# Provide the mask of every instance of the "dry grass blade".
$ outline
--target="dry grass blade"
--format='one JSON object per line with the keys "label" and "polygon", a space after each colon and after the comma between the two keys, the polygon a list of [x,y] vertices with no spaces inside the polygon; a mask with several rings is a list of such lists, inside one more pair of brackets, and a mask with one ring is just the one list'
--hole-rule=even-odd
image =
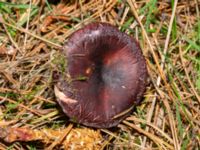
{"label": "dry grass blade", "polygon": [[43,38],[30,32],[25,29],[21,28],[18,27],[8,23],[2,20],[4,19],[0,18],[0,23],[1,23],[13,28],[25,33],[30,35],[40,40],[52,45],[53,46],[60,48],[63,47],[61,45],[54,43],[49,40]]}
{"label": "dry grass blade", "polygon": [[159,147],[159,148],[164,149],[174,149],[173,146],[164,141],[158,137],[148,132],[147,132],[144,130],[131,123],[130,123],[127,121],[123,121],[123,123],[131,127],[137,131],[147,136],[155,142]]}
{"label": "dry grass blade", "polygon": [[27,110],[37,115],[41,116],[42,115],[35,110],[29,108],[22,104],[18,103],[15,101],[11,99],[0,96],[0,98],[3,102],[4,100],[17,105],[18,106]]}
{"label": "dry grass blade", "polygon": [[[126,143],[129,143],[129,141],[120,137],[109,131],[105,129],[101,129],[101,131],[110,135],[111,137],[110,136],[111,139],[105,142],[108,144],[109,142],[113,137],[122,141]],[[131,143],[132,145],[138,148],[143,148],[141,146],[135,143]],[[102,147],[102,150],[105,146],[104,144]]]}
{"label": "dry grass blade", "polygon": [[195,88],[189,76],[189,74],[186,67],[185,68],[185,63],[184,63],[182,50],[181,46],[181,42],[179,42],[179,51],[182,65],[186,75],[188,82],[190,85],[194,94],[196,97],[200,105],[200,97],[196,90],[195,89]]}
{"label": "dry grass blade", "polygon": [[[134,7],[134,6],[130,0],[128,0],[128,2],[130,6],[132,11],[138,22],[141,27],[146,39],[151,51],[151,53],[152,53],[157,66],[159,71],[160,71],[160,75],[161,77],[164,81],[167,86],[168,90],[169,89],[168,82],[167,84],[166,78],[163,72],[164,60],[163,58],[163,61],[161,60],[162,63],[160,67],[160,64],[159,66],[158,59],[155,54],[150,41],[146,32],[144,28],[144,27],[140,21],[137,13],[135,8]],[[176,130],[175,127],[175,123],[173,115],[171,115],[171,111],[169,106],[168,102],[164,101],[165,104],[167,108],[168,112],[170,115],[169,117],[170,121],[171,127],[174,143],[175,149],[179,149],[180,147],[178,143],[178,140],[177,135],[175,131]],[[168,31],[167,39],[166,42],[164,52],[165,54],[167,49],[170,33],[171,33],[171,26]],[[175,2],[175,3],[174,7],[173,12],[170,23],[172,27],[173,17],[175,13],[177,2],[177,0]],[[160,82],[160,77],[158,77],[157,82],[158,86]],[[151,110],[152,110],[151,112],[153,111],[153,108],[155,104],[154,103],[155,103],[155,99],[154,98],[153,105],[151,106],[153,106]],[[150,115],[149,122],[150,120],[150,119],[152,115]],[[171,91],[169,94],[171,95]],[[151,114],[153,113],[149,113]]]}
{"label": "dry grass blade", "polygon": [[138,122],[146,124],[151,127],[155,129],[157,131],[171,143],[173,143],[173,140],[165,133],[160,129],[154,125],[150,123],[149,123],[146,121],[138,118],[132,117],[130,117],[125,120]]}
{"label": "dry grass blade", "polygon": [[[29,7],[27,11],[28,16],[27,14],[28,18],[27,16],[26,30],[28,31],[30,19],[31,8],[32,4],[32,0],[30,0],[29,5]],[[25,34],[24,43],[23,49],[24,51],[27,43],[27,34]]]}
{"label": "dry grass blade", "polygon": [[15,41],[14,41],[12,37],[8,31],[6,26],[3,24],[3,26],[9,38],[17,50],[21,53],[22,53],[19,47]]}

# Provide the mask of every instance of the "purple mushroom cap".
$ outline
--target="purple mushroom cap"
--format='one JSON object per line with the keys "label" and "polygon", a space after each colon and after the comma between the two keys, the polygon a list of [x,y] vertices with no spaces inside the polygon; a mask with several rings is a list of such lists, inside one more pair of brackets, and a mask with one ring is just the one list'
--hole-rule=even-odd
{"label": "purple mushroom cap", "polygon": [[55,85],[55,93],[58,102],[67,116],[76,121],[87,126],[99,128],[109,128],[117,125],[126,117],[130,114],[130,110],[141,101],[146,86],[147,72],[146,63],[138,42],[127,34],[120,31],[115,27],[107,23],[91,23],[73,33],[68,39],[63,48],[63,53],[67,62],[66,68],[64,74],[61,74]]}

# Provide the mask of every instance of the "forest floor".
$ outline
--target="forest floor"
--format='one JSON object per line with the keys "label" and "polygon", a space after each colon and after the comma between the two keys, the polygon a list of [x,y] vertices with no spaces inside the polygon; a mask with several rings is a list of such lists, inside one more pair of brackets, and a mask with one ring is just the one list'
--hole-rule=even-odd
{"label": "forest floor", "polygon": [[[200,148],[200,31],[200,0],[178,0],[141,0],[63,0],[1,0],[0,5],[0,150],[9,149],[16,150],[27,149],[31,150],[42,149],[84,149],[88,150],[97,149],[111,149],[152,149],[179,150],[192,149],[196,150]],[[62,111],[55,98],[53,87],[52,75],[57,63],[62,63],[57,57],[64,42],[68,38],[71,33],[89,23],[94,21],[107,22],[117,27],[123,32],[125,32],[138,40],[142,49],[146,60],[149,76],[147,89],[142,102],[130,116],[123,121],[116,127],[109,129],[95,129],[71,122]]]}

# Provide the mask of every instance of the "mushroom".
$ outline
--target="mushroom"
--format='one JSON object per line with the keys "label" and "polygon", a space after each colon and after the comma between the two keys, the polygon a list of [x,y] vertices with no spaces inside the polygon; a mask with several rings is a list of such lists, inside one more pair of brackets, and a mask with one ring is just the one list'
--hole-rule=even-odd
{"label": "mushroom", "polygon": [[138,42],[127,34],[120,31],[115,27],[107,23],[102,23],[91,23],[73,33],[63,47],[63,53],[66,59],[67,63],[64,74],[60,74],[54,88],[58,103],[59,103],[65,113],[73,120],[84,125],[97,128],[109,128],[117,125],[132,112],[132,108],[138,104],[141,100],[146,86],[147,72],[145,60]]}

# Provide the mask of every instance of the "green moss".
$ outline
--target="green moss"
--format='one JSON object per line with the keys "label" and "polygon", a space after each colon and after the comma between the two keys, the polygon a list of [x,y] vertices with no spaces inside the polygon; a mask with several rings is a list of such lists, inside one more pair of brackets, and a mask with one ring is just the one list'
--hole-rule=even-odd
{"label": "green moss", "polygon": [[65,73],[65,72],[67,66],[67,62],[66,58],[63,54],[59,53],[56,53],[54,56],[54,60],[53,58],[52,63],[57,67],[57,71],[62,72],[60,73]]}

